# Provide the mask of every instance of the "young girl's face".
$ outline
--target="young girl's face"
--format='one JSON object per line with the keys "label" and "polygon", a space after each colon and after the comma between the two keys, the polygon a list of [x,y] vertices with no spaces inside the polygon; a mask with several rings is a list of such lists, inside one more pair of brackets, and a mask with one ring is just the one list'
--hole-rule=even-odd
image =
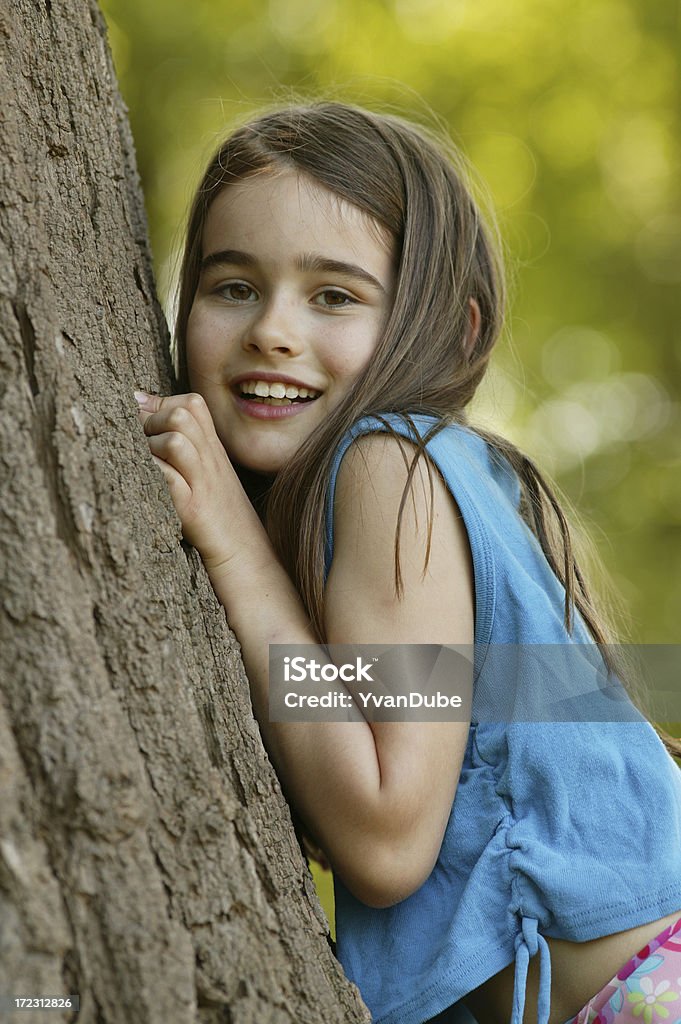
{"label": "young girl's face", "polygon": [[187,325],[186,345],[189,386],[207,401],[219,438],[232,460],[259,473],[276,473],[310,433],[346,395],[372,356],[392,303],[395,277],[392,239],[363,212],[304,175],[287,171],[256,175],[223,189],[210,207],[203,234],[201,275]]}

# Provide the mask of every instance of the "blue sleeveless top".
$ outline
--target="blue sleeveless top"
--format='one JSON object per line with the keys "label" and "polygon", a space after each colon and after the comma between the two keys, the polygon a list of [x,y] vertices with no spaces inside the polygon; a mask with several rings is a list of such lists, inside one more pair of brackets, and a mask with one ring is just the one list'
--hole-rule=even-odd
{"label": "blue sleeveless top", "polygon": [[[583,942],[650,922],[681,909],[681,773],[650,724],[633,707],[621,690],[596,683],[589,692],[591,721],[572,721],[569,713],[540,721],[507,716],[508,702],[494,718],[494,698],[501,681],[513,688],[518,676],[501,672],[507,653],[533,649],[530,645],[576,644],[559,649],[604,673],[599,651],[578,616],[571,636],[564,627],[564,590],[550,568],[538,542],[519,514],[520,484],[509,464],[470,429],[449,424],[427,443],[427,450],[457,503],[467,531],[473,562],[475,593],[475,648],[472,722],[456,794],[438,860],[426,882],[407,899],[389,908],[373,909],[360,902],[335,878],[337,953],[348,977],[358,986],[376,1024],[423,1024],[515,961],[515,986],[512,1024],[521,1024],[529,958],[540,953],[539,1024],[547,1024],[550,1006],[550,955],[544,936]],[[343,456],[356,436],[385,429],[378,418],[368,416],[353,425],[335,452],[327,496],[326,574],[333,558],[333,514],[336,476]],[[433,417],[421,415],[411,417],[422,438],[435,422]],[[384,416],[401,436],[414,436],[398,414]],[[532,686],[532,672],[523,674],[522,685]],[[546,675],[540,671],[536,686],[544,687]],[[558,672],[561,686],[572,673]]]}

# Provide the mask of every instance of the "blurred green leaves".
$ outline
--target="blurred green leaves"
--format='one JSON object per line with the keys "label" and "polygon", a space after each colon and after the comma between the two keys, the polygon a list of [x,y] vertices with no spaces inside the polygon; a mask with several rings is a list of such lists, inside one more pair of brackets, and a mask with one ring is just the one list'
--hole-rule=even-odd
{"label": "blurred green leaves", "polygon": [[681,610],[681,334],[680,12],[677,0],[645,4],[627,0],[257,0],[106,0],[103,6],[125,101],[130,108],[161,291],[167,293],[173,259],[191,192],[212,149],[232,123],[268,102],[298,95],[330,95],[407,114],[428,125],[442,124],[488,184],[508,253],[513,297],[506,335],[475,412],[480,420],[511,436],[553,474],[583,515],[632,615],[630,638],[643,642],[675,642]]}

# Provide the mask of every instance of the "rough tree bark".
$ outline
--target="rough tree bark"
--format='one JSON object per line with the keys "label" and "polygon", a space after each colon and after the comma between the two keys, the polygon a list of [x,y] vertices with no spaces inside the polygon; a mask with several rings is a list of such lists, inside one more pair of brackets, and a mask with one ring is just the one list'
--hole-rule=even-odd
{"label": "rough tree bark", "polygon": [[[177,517],[141,432],[132,393],[135,387],[170,390],[164,323],[154,294],[142,204],[127,121],[116,87],[103,21],[92,0],[3,0],[0,17],[2,47],[0,241],[0,509],[3,562],[0,719],[0,996],[80,994],[79,1022],[231,1022],[235,1023],[367,1021],[369,1016],[330,952],[323,918],[288,813],[253,719],[238,644],[225,623],[195,552],[183,546]],[[23,1023],[76,1019],[73,1014],[54,1011],[16,1014]]]}

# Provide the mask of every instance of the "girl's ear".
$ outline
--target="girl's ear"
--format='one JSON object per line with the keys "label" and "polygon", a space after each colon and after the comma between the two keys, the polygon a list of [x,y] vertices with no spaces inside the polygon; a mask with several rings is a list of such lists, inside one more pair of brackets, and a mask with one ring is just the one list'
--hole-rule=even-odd
{"label": "girl's ear", "polygon": [[481,324],[481,312],[478,302],[471,296],[468,301],[469,307],[469,325],[464,344],[464,349],[467,357],[470,357],[478,338]]}

